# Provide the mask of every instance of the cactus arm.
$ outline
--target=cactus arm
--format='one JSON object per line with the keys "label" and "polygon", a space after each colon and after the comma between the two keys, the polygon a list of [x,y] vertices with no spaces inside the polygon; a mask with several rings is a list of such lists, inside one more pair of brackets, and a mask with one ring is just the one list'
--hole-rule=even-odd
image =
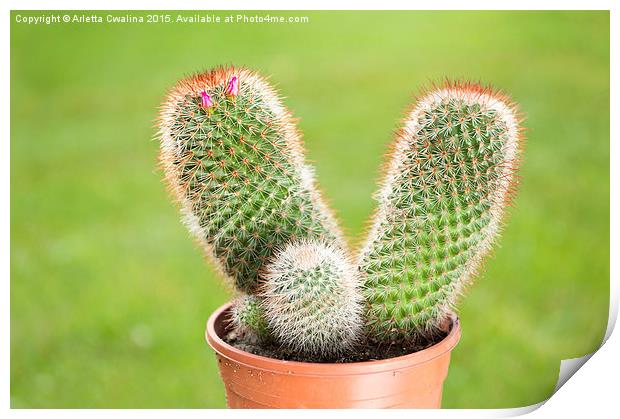
{"label": "cactus arm", "polygon": [[478,270],[482,260],[489,251],[501,228],[505,208],[513,193],[521,140],[519,118],[514,106],[505,96],[469,83],[449,83],[426,93],[408,113],[396,138],[382,185],[376,196],[378,204],[367,239],[358,256],[358,262],[365,282],[366,313],[368,333],[386,341],[415,338],[432,333],[452,310],[459,295]]}
{"label": "cactus arm", "polygon": [[246,69],[229,67],[216,69],[184,79],[171,90],[162,106],[159,119],[160,159],[170,191],[180,205],[184,222],[216,267],[242,291],[251,294],[257,285],[259,271],[276,249],[283,246],[290,239],[315,238],[343,242],[341,233],[315,185],[312,169],[305,163],[300,135],[288,110],[284,107],[274,89],[259,75]]}

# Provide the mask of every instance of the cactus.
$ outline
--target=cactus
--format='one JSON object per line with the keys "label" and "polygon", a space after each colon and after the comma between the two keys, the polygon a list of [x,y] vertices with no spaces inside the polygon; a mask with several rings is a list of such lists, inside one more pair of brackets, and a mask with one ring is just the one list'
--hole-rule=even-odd
{"label": "cactus", "polygon": [[342,242],[337,226],[314,184],[313,171],[304,161],[300,136],[289,113],[284,107],[274,90],[258,75],[245,69],[229,67],[217,69],[183,79],[171,90],[162,106],[159,122],[161,145],[160,159],[170,190],[180,205],[186,225],[224,276],[228,277],[242,292],[251,293],[256,289],[259,270],[278,248],[295,239],[314,238]]}
{"label": "cactus", "polygon": [[358,339],[363,326],[360,284],[357,270],[343,251],[329,244],[312,240],[289,243],[264,270],[261,294],[263,298],[262,304],[266,317],[275,339],[288,350],[300,354],[316,357],[328,358],[343,354],[353,348]]}
{"label": "cactus", "polygon": [[301,140],[293,120],[270,85],[257,74],[245,69],[230,67],[213,70],[183,79],[169,92],[159,115],[160,159],[170,191],[180,205],[185,224],[224,276],[228,277],[241,294],[231,309],[231,323],[236,330],[259,344],[277,344],[286,351],[314,359],[331,359],[351,352],[362,339],[380,344],[433,338],[449,316],[460,293],[476,273],[502,227],[502,218],[513,193],[521,142],[521,131],[516,107],[504,95],[471,83],[447,83],[426,93],[407,114],[397,134],[381,187],[376,195],[378,204],[369,233],[353,264],[339,228],[316,187],[312,168],[304,162]]}
{"label": "cactus", "polygon": [[234,329],[243,335],[249,337],[250,340],[258,343],[268,341],[270,337],[269,327],[264,315],[260,298],[254,295],[241,295],[233,303],[231,311],[230,320]]}
{"label": "cactus", "polygon": [[365,281],[366,317],[368,334],[382,340],[413,339],[432,334],[448,316],[458,296],[478,269],[499,231],[504,211],[512,193],[520,145],[520,131],[515,106],[504,96],[474,84],[462,83],[449,83],[425,94],[408,113],[396,138],[382,185],[376,197],[378,205],[367,240],[357,259]]}

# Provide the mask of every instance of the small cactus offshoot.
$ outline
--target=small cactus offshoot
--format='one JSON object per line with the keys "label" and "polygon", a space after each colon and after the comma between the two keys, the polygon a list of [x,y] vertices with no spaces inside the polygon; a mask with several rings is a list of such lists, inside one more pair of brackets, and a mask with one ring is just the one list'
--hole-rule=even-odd
{"label": "small cactus offshoot", "polygon": [[261,306],[261,301],[256,295],[242,295],[235,300],[232,306],[230,320],[235,330],[255,342],[261,342],[269,340],[270,337],[269,326],[265,318],[263,310]]}
{"label": "small cactus offshoot", "polygon": [[288,244],[264,270],[262,290],[263,306],[268,323],[276,341],[291,351],[307,355],[328,357],[342,354],[351,349],[358,340],[363,325],[360,285],[357,270],[343,251],[330,245],[314,241],[302,241]]}
{"label": "small cactus offshoot", "polygon": [[182,80],[170,92],[162,106],[159,119],[160,159],[169,188],[180,206],[185,224],[224,276],[230,279],[240,294],[231,311],[231,323],[238,332],[263,344],[273,344],[311,359],[328,359],[351,353],[359,342],[391,343],[433,338],[453,311],[456,300],[475,275],[501,229],[506,206],[513,195],[522,139],[516,107],[506,96],[473,83],[445,83],[426,92],[407,113],[396,136],[377,197],[378,203],[365,243],[352,260],[333,215],[317,190],[312,169],[304,160],[301,138],[293,119],[272,87],[259,75],[246,69],[230,67],[211,70]]}

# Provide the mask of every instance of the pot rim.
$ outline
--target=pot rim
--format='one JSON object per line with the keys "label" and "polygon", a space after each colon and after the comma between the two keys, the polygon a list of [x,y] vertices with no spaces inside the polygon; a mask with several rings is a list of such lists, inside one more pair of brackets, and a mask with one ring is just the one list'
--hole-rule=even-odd
{"label": "pot rim", "polygon": [[215,324],[232,306],[230,302],[221,306],[211,314],[207,322],[205,336],[208,343],[218,355],[238,364],[254,369],[287,374],[306,375],[320,375],[324,376],[369,374],[406,369],[431,361],[451,351],[459,341],[461,334],[460,322],[458,316],[452,315],[452,327],[448,335],[441,341],[430,347],[417,352],[387,359],[342,363],[326,363],[293,361],[281,360],[253,354],[239,349],[227,343],[216,333]]}

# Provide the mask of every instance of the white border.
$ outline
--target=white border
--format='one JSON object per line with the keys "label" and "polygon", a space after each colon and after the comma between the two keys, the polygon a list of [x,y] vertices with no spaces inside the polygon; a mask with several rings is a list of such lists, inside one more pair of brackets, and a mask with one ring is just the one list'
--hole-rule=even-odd
{"label": "white border", "polygon": [[458,0],[413,1],[399,0],[384,0],[379,3],[361,0],[302,0],[294,3],[284,0],[231,0],[216,2],[210,2],[186,0],[180,0],[173,2],[166,0],[154,0],[150,1],[140,0],[109,0],[105,2],[90,0],[56,0],[52,6],[49,1],[41,0],[25,0],[21,1],[9,0],[7,10],[22,10],[351,10],[531,10],[606,10],[613,9],[614,0],[592,0],[588,1],[576,0],[506,0],[500,3],[496,0],[472,0],[465,3]]}
{"label": "white border", "polygon": [[[343,10],[354,8],[361,10],[376,10],[380,5],[382,10],[439,10],[444,9],[459,10],[555,10],[611,10],[611,74],[618,73],[618,7],[613,0],[578,1],[574,0],[508,0],[501,3],[491,0],[468,1],[466,9],[461,6],[465,3],[456,0],[412,3],[404,1],[385,0],[380,3],[353,0],[341,1],[332,0],[300,1],[294,5],[282,0],[249,1],[233,0],[215,3],[180,0],[173,2],[166,0],[141,1],[115,0],[104,3],[97,1],[58,1],[52,6],[43,0],[27,0],[20,2],[9,0],[1,23],[3,64],[0,68],[3,77],[1,101],[0,128],[3,134],[0,155],[2,214],[0,258],[2,262],[2,301],[0,363],[2,412],[17,417],[34,417],[45,416],[63,418],[91,416],[106,417],[113,415],[141,418],[186,417],[200,417],[218,415],[268,418],[289,416],[291,411],[260,411],[184,410],[180,409],[164,410],[10,410],[10,307],[10,142],[10,79],[8,74],[10,66],[10,39],[9,10],[82,10],[184,10],[201,9],[224,10]],[[468,417],[475,418],[515,416],[529,412],[544,404],[542,408],[531,414],[543,418],[560,416],[581,417],[587,414],[596,417],[609,417],[618,410],[616,403],[618,384],[620,341],[616,334],[612,334],[618,311],[618,237],[617,216],[611,216],[611,283],[609,320],[605,344],[577,374],[576,378],[567,382],[547,403],[515,409],[483,410],[393,411],[376,413],[382,416],[423,417]],[[611,214],[618,214],[618,170],[614,163],[620,161],[618,142],[618,85],[612,76],[611,81]],[[359,417],[359,411],[327,411],[320,413],[332,417]],[[317,413],[312,411],[295,411],[295,416],[304,417]]]}

